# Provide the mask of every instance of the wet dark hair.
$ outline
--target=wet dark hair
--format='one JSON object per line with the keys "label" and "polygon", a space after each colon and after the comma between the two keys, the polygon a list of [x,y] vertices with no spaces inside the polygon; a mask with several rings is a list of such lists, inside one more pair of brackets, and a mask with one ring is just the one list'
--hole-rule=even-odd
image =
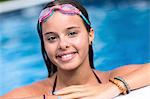
{"label": "wet dark hair", "polygon": [[[52,76],[57,70],[57,66],[56,68],[55,64],[53,64],[49,58],[45,49],[44,44],[42,32],[42,27],[41,29],[42,23],[39,23],[38,21],[37,27],[38,33],[41,40],[41,48],[43,57],[48,70],[48,77]],[[57,5],[67,4],[71,4],[72,5],[78,9],[79,9],[89,22],[90,22],[89,19],[89,18],[88,14],[86,10],[80,3],[75,0],[57,0],[53,1],[47,4],[43,9]],[[94,68],[93,57],[93,50],[92,45],[93,44],[89,45],[89,59],[90,65],[92,69],[96,69]],[[83,22],[88,32],[90,32],[91,26],[87,24],[84,20],[83,18]]]}

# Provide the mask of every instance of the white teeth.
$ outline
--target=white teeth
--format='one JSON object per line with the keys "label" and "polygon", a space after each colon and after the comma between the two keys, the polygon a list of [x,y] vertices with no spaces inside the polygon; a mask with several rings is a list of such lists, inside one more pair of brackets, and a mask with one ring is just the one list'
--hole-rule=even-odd
{"label": "white teeth", "polygon": [[72,59],[74,55],[73,53],[71,54],[62,55],[61,57],[58,58],[62,61],[68,61]]}
{"label": "white teeth", "polygon": [[68,58],[72,56],[72,54],[66,54],[68,55],[63,55],[62,58]]}

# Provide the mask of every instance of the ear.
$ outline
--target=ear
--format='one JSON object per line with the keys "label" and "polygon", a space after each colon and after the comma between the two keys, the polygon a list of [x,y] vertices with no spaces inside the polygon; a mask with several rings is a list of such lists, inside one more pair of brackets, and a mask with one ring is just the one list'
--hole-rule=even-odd
{"label": "ear", "polygon": [[89,34],[89,42],[90,46],[91,44],[94,39],[94,32],[93,28],[91,28]]}

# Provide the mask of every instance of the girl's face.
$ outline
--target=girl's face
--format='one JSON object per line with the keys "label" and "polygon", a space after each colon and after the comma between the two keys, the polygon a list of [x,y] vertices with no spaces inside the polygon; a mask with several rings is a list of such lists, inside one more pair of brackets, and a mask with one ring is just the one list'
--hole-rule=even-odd
{"label": "girl's face", "polygon": [[63,14],[58,11],[56,11],[47,21],[42,24],[42,31],[45,48],[46,52],[47,52],[48,56],[52,62],[56,65],[58,69],[67,70],[71,70],[75,69],[84,64],[85,65],[89,65],[88,51],[90,42],[94,39],[93,38],[94,35],[92,29],[90,33],[88,33],[86,29],[80,16],[76,15],[69,15]]}

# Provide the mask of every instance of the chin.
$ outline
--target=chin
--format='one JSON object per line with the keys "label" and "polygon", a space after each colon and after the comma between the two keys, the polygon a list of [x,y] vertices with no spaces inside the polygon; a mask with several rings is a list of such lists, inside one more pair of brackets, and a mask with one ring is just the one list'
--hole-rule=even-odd
{"label": "chin", "polygon": [[59,66],[60,69],[66,71],[70,71],[75,70],[80,66],[78,65],[74,66],[76,65],[65,65],[63,66]]}

